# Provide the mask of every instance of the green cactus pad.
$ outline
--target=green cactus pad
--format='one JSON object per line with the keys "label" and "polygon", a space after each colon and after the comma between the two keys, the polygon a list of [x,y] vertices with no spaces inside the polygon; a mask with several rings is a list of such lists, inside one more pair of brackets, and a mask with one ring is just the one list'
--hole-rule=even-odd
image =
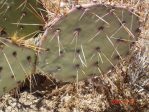
{"label": "green cactus pad", "polygon": [[18,87],[20,83],[24,81],[26,77],[34,73],[35,68],[34,64],[35,60],[35,55],[33,51],[32,50],[21,47],[16,46],[12,44],[1,39],[0,40],[3,44],[0,45],[0,78],[0,95],[1,97],[4,93],[8,92],[13,89]]}
{"label": "green cactus pad", "polygon": [[[43,11],[41,16],[41,13],[40,13],[43,8],[39,1],[37,0],[1,0],[0,3],[0,36],[3,37],[12,37],[17,34],[17,38],[28,38],[36,36],[40,31],[41,33],[42,27],[43,27],[45,23],[44,19],[44,15]],[[15,36],[14,38],[16,38]]]}
{"label": "green cactus pad", "polygon": [[52,74],[58,79],[64,81],[73,81],[77,79],[81,80],[91,76],[103,74],[112,68],[114,68],[117,63],[121,60],[127,55],[128,55],[131,44],[135,42],[139,35],[139,29],[140,25],[139,18],[129,10],[125,8],[115,6],[94,4],[95,5],[88,5],[80,7],[80,6],[74,9],[67,15],[58,19],[55,24],[51,26],[48,32],[48,36],[43,39],[42,47],[48,49],[39,54],[39,61],[38,68],[48,74]]}

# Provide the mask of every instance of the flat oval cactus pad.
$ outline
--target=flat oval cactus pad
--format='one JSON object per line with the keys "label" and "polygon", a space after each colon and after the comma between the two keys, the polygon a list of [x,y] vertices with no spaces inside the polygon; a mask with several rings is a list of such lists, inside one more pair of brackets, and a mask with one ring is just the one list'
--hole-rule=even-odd
{"label": "flat oval cactus pad", "polygon": [[5,41],[2,39],[0,39],[0,72],[0,96],[7,92],[8,92],[13,89],[18,87],[20,83],[24,81],[27,77],[33,73],[34,73],[35,67],[34,62],[35,64],[35,54],[32,50],[25,48],[17,46]]}
{"label": "flat oval cactus pad", "polygon": [[115,6],[96,4],[92,5],[80,6],[74,9],[67,15],[60,18],[56,21],[54,25],[50,26],[48,36],[43,40],[42,47],[48,49],[39,54],[39,59],[38,68],[39,68],[46,73],[54,75],[58,79],[64,81],[73,81],[77,79],[81,80],[91,76],[103,74],[107,72],[110,68],[115,68],[115,65],[127,55],[128,55],[131,44],[135,42],[139,35],[139,29],[140,25],[139,18],[133,13],[129,10],[125,8]]}

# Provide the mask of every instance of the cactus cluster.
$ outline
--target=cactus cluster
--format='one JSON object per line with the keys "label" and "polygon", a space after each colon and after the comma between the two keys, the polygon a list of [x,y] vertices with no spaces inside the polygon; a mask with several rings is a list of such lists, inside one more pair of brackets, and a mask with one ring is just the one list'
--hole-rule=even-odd
{"label": "cactus cluster", "polygon": [[[138,17],[133,11],[121,6],[114,6],[102,4],[86,4],[88,5],[77,6],[71,10],[67,15],[61,16],[56,17],[46,29],[43,35],[38,36],[39,41],[36,46],[34,45],[31,47],[27,48],[24,46],[18,44],[14,44],[13,39],[6,38],[0,37],[0,91],[0,96],[6,92],[8,92],[12,89],[15,88],[29,76],[33,74],[41,72],[49,75],[53,75],[56,79],[64,81],[71,81],[82,80],[92,76],[103,74],[107,72],[110,68],[115,68],[115,65],[127,55],[129,54],[129,50],[131,46],[137,39],[139,35],[140,22]],[[34,0],[22,0],[23,2],[16,0],[7,0],[8,4],[14,8],[15,6],[16,11],[12,11],[11,8],[4,13],[2,10],[5,5],[4,1],[0,2],[2,7],[0,11],[3,16],[0,17],[1,22],[0,25],[2,29],[1,31],[1,35],[6,34],[10,35],[5,37],[14,37],[17,31],[17,36],[23,37],[39,30],[39,26],[25,25],[21,32],[19,28],[22,23],[39,24],[43,24],[43,22],[38,14],[33,12],[41,7],[35,6],[41,2]],[[13,17],[5,21],[4,17],[8,17]],[[22,11],[26,12],[24,16],[20,16],[20,14],[23,14]],[[14,23],[18,23],[19,19],[20,24],[11,24]],[[36,9],[32,12],[30,9]],[[39,49],[31,49],[33,48],[41,48]],[[24,6],[25,2],[27,4]],[[14,17],[14,13],[16,16]],[[21,10],[19,9],[24,8]]]}

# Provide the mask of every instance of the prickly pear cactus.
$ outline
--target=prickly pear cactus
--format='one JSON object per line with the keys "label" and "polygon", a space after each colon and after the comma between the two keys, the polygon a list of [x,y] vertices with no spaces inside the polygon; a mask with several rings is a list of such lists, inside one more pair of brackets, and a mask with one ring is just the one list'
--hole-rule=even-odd
{"label": "prickly pear cactus", "polygon": [[33,73],[34,73],[35,67],[34,62],[35,64],[35,55],[33,51],[29,49],[21,47],[19,47],[3,40],[1,38],[0,40],[2,43],[0,45],[0,95],[1,97],[4,93],[8,92],[13,89],[18,87],[20,83],[24,81],[27,77]]}
{"label": "prickly pear cactus", "polygon": [[98,75],[106,73],[109,69],[114,68],[116,64],[126,56],[129,52],[131,44],[134,43],[139,35],[139,29],[140,25],[139,23],[139,19],[136,14],[135,14],[130,10],[124,7],[113,6],[107,5],[96,4],[92,5],[78,6],[76,8],[71,10],[69,14],[58,19],[54,21],[54,25],[50,26],[47,36],[43,37],[42,47],[47,50],[40,52],[39,57],[39,61],[38,66],[39,70],[41,70],[46,73],[54,75],[58,79],[64,81],[68,81],[81,80],[91,76]]}
{"label": "prickly pear cactus", "polygon": [[[39,1],[40,0],[1,0],[0,3],[0,36],[3,37],[9,37],[13,39],[14,40],[18,39],[16,38],[21,38],[25,39],[36,36],[43,28],[42,27],[44,26],[45,22],[44,18],[45,16],[43,12],[40,10],[44,9]],[[42,15],[41,16],[41,11],[42,13]]]}

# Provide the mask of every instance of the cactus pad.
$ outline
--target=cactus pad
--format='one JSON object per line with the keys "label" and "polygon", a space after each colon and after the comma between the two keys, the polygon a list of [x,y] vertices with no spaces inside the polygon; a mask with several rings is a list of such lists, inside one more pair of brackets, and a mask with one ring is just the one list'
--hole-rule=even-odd
{"label": "cactus pad", "polygon": [[47,49],[39,54],[39,59],[38,68],[39,68],[46,73],[54,75],[58,79],[64,81],[73,81],[77,79],[81,80],[91,76],[98,75],[106,73],[109,69],[114,68],[116,64],[126,56],[129,52],[131,44],[135,42],[139,35],[139,29],[140,25],[139,18],[130,10],[123,7],[113,6],[107,5],[95,4],[93,5],[79,6],[72,10],[69,14],[58,19],[57,20],[53,26],[52,24],[49,29],[47,37],[43,38],[42,47]]}
{"label": "cactus pad", "polygon": [[18,87],[19,84],[24,81],[27,76],[32,74],[33,73],[35,68],[34,67],[35,55],[33,51],[32,50],[21,47],[16,46],[12,44],[1,39],[0,40],[2,42],[0,46],[0,79],[0,96],[7,92],[8,92],[13,89]]}
{"label": "cactus pad", "polygon": [[42,8],[43,8],[39,1],[37,0],[1,0],[0,3],[0,33],[1,37],[14,37],[14,34],[17,38],[21,38],[21,37],[26,39],[27,38],[33,37],[39,33],[40,31],[41,33],[42,27],[43,27],[45,23],[44,18],[44,13],[40,14]]}

